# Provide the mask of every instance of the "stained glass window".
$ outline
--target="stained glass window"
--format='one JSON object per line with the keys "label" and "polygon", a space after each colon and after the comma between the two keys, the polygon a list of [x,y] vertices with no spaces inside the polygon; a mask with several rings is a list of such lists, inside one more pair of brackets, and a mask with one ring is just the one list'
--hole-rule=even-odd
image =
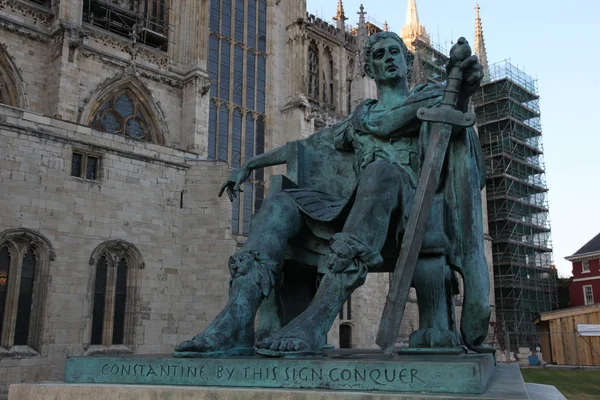
{"label": "stained glass window", "polygon": [[221,54],[219,83],[219,97],[224,100],[229,101],[229,93],[230,71],[230,55],[231,51],[229,42],[225,40],[221,40]]}
{"label": "stained glass window", "polygon": [[344,324],[339,326],[339,347],[342,348],[351,348],[351,333],[352,329],[350,325],[346,324]]}
{"label": "stained glass window", "polygon": [[259,113],[263,114],[265,113],[266,97],[266,57],[263,55],[259,55],[258,58],[257,88],[257,106],[256,108]]}
{"label": "stained glass window", "polygon": [[219,124],[218,147],[218,160],[228,160],[228,151],[229,129],[229,111],[225,105],[221,105],[219,112]]}
{"label": "stained glass window", "polygon": [[151,128],[141,109],[140,104],[134,100],[133,96],[126,92],[122,92],[103,103],[92,120],[91,126],[96,129],[112,133],[125,135],[137,139],[152,141],[154,136]]}
{"label": "stained glass window", "polygon": [[221,8],[222,10],[221,25],[221,32],[224,36],[231,37],[231,9],[232,7],[231,0],[222,0],[222,4]]}
{"label": "stained glass window", "polygon": [[245,0],[235,0],[235,40],[238,42],[243,42],[244,38],[244,6]]}
{"label": "stained glass window", "polygon": [[8,287],[8,281],[10,269],[11,258],[9,250],[6,246],[0,249],[0,333],[1,335],[5,313],[6,296]]}
{"label": "stained glass window", "polygon": [[102,344],[102,340],[104,323],[105,301],[106,295],[107,280],[108,264],[105,256],[103,256],[97,261],[96,270],[94,298],[92,322],[92,329],[91,344]]}
{"label": "stained glass window", "polygon": [[91,180],[97,180],[97,176],[98,158],[90,156],[87,156],[86,165],[86,179]]}
{"label": "stained glass window", "polygon": [[257,5],[258,9],[258,50],[262,52],[266,52],[266,0],[259,0]]}
{"label": "stained glass window", "polygon": [[247,45],[251,47],[256,48],[256,20],[257,16],[256,11],[256,0],[250,0],[247,15]]}
{"label": "stained glass window", "polygon": [[[212,101],[209,110],[208,157],[212,159],[227,160],[232,167],[240,166],[243,160],[247,160],[260,153],[256,153],[257,148],[264,152],[264,120],[266,95],[266,0],[211,0],[209,52],[208,68],[211,81],[211,93]],[[263,194],[262,185],[263,171],[257,171],[254,178],[261,182],[250,181],[244,185],[244,194],[239,196],[233,205],[233,232],[247,234],[252,205],[260,206]],[[254,119],[256,114],[262,119],[262,135],[260,140],[253,130],[258,126]],[[242,115],[247,115],[245,124],[241,124]],[[228,112],[240,107],[240,113]],[[242,201],[244,210],[238,209]],[[255,136],[260,143],[254,144]],[[244,147],[244,155],[240,154]],[[233,83],[231,91],[229,85]],[[220,24],[217,22],[220,15]],[[243,226],[238,225],[240,220]],[[252,199],[253,194],[257,200]]]}
{"label": "stained glass window", "polygon": [[122,257],[117,267],[116,279],[115,298],[114,320],[113,331],[113,340],[112,344],[123,344],[124,334],[125,314],[126,306],[127,284],[127,274],[128,270],[127,266],[126,259]]}
{"label": "stained glass window", "polygon": [[33,290],[35,281],[36,261],[34,250],[31,247],[24,255],[22,264],[20,285],[15,328],[14,345],[27,345],[28,343],[29,329],[33,296]]}
{"label": "stained glass window", "polygon": [[72,155],[71,176],[80,177],[81,177],[82,171],[82,167],[83,155],[79,153],[73,153]]}
{"label": "stained glass window", "polygon": [[208,66],[209,78],[211,81],[211,85],[210,94],[213,98],[217,96],[218,83],[219,63],[219,40],[216,36],[212,35],[209,38],[209,57]]}
{"label": "stained glass window", "polygon": [[211,1],[210,16],[210,30],[215,31],[219,31],[220,25],[220,1]]}
{"label": "stained glass window", "polygon": [[308,93],[309,97],[315,100],[319,101],[319,63],[318,52],[314,45],[310,45],[308,51]]}
{"label": "stained glass window", "polygon": [[[234,168],[240,168],[241,164],[242,138],[242,118],[241,111],[237,108],[233,110],[232,127],[232,149],[231,166]],[[233,228],[234,232],[239,232],[239,218],[241,197],[239,196],[234,201],[232,205],[232,214]]]}
{"label": "stained glass window", "polygon": [[247,52],[247,57],[246,80],[246,107],[250,109],[254,109],[255,89],[256,85],[255,82],[255,75],[256,55],[252,52]]}
{"label": "stained glass window", "polygon": [[236,45],[234,48],[234,68],[233,79],[233,102],[237,105],[242,105],[243,89],[243,50],[241,46]]}

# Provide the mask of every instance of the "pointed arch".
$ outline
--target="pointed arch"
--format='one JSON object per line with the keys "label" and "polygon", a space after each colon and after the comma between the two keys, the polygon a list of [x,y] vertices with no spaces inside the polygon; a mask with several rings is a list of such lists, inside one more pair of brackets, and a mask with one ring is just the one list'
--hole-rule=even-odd
{"label": "pointed arch", "polygon": [[19,70],[4,44],[0,43],[0,103],[28,110],[29,106],[25,93],[25,85]]}
{"label": "pointed arch", "polygon": [[2,320],[2,330],[0,334],[0,345],[6,348],[14,346],[27,346],[33,349],[39,348],[42,335],[42,326],[46,296],[50,262],[55,259],[55,251],[49,240],[41,234],[30,229],[22,228],[5,230],[0,235],[0,249],[7,249],[9,264],[6,273],[6,301],[3,310],[0,310],[0,316]]}
{"label": "pointed arch", "polygon": [[108,346],[119,345],[132,346],[134,342],[134,332],[136,312],[136,308],[139,303],[139,292],[142,276],[142,270],[145,266],[142,255],[135,245],[122,240],[110,240],[101,244],[93,251],[89,261],[90,265],[95,267],[90,271],[93,279],[94,295],[91,306],[90,333],[90,345]]}
{"label": "pointed arch", "polygon": [[322,99],[324,104],[333,104],[334,82],[334,71],[333,56],[331,48],[326,45],[323,51],[322,68],[323,78]]}
{"label": "pointed arch", "polygon": [[319,50],[317,45],[314,41],[310,41],[308,49],[308,63],[307,67],[308,71],[308,98],[319,102],[319,85],[320,87],[319,78],[320,71],[319,62]]}
{"label": "pointed arch", "polygon": [[164,113],[154,99],[151,92],[143,82],[133,73],[127,73],[110,79],[99,86],[85,103],[78,121],[82,124],[92,126],[93,128],[155,143],[169,146],[171,142]]}

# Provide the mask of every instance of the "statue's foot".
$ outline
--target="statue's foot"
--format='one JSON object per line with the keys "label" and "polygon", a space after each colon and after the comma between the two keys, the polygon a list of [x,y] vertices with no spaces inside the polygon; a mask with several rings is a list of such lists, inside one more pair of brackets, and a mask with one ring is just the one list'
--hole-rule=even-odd
{"label": "statue's foot", "polygon": [[460,345],[459,341],[455,333],[451,330],[434,328],[427,328],[418,330],[412,333],[410,337],[409,344],[410,348],[447,348],[456,347]]}
{"label": "statue's foot", "polygon": [[[254,342],[253,317],[244,314],[243,307],[239,307],[229,304],[203,332],[195,336],[193,339],[184,341],[175,347],[173,356],[178,357],[217,357],[245,355],[252,355],[254,352]],[[250,320],[250,323],[244,323],[240,326],[241,321]]]}
{"label": "statue's foot", "polygon": [[321,354],[325,345],[327,329],[323,324],[316,323],[313,318],[314,314],[305,311],[304,313],[299,316],[283,328],[270,336],[258,342],[256,346],[256,352],[263,355],[279,357],[284,357]]}

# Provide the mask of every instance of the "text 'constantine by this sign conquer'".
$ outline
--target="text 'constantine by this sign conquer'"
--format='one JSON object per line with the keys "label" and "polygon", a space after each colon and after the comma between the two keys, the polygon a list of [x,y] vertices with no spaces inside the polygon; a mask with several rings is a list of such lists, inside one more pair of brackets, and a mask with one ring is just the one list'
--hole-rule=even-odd
{"label": "text 'constantine by this sign conquer'", "polygon": [[[491,366],[486,358],[472,359],[468,362],[434,363],[416,358],[398,357],[375,361],[369,360],[336,358],[306,359],[278,359],[255,357],[220,359],[179,359],[167,357],[73,357],[68,359],[64,379],[69,383],[91,383],[159,385],[210,386],[278,388],[401,391],[420,391],[455,392],[459,381],[462,393],[481,393],[487,381],[486,372]],[[452,386],[439,385],[445,381],[452,382]]]}

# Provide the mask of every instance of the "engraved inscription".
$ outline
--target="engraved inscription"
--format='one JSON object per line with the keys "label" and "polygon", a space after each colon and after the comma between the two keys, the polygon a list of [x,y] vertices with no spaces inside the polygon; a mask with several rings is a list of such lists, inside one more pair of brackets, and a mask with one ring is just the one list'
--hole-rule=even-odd
{"label": "engraved inscription", "polygon": [[412,368],[386,368],[382,367],[364,368],[349,368],[339,367],[321,368],[317,367],[247,366],[206,365],[198,364],[192,366],[188,365],[161,365],[137,363],[133,364],[121,363],[106,363],[101,368],[101,374],[105,376],[138,378],[167,378],[172,381],[184,380],[188,383],[204,383],[228,385],[233,382],[242,383],[246,382],[250,386],[256,386],[262,384],[279,382],[286,386],[297,384],[308,383],[316,387],[334,385],[361,385],[385,387],[391,385],[403,385],[424,384],[425,380],[421,376],[418,369]]}

